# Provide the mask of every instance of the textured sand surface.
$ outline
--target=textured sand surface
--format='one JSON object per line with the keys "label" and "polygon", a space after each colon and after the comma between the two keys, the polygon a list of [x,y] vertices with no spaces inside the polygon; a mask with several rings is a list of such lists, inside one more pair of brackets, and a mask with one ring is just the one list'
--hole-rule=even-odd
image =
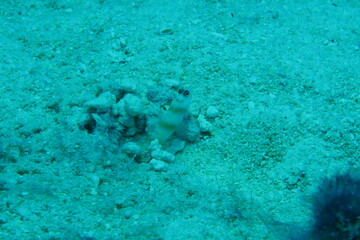
{"label": "textured sand surface", "polygon": [[[311,207],[312,195],[323,178],[358,167],[360,132],[360,5],[358,1],[221,1],[211,0],[157,1],[85,0],[35,1],[8,1],[0,3],[0,239],[82,240],[153,239],[173,240],[188,239],[286,239],[300,228],[308,228],[312,218]],[[203,115],[213,128],[196,142],[187,144],[165,171],[154,171],[146,161],[138,163],[121,152],[121,144],[128,139],[111,130],[90,132],[79,126],[85,103],[95,99],[100,89],[126,82],[136,87],[135,93],[145,98],[147,90],[162,87],[164,95],[168,83],[175,82],[192,89],[191,115],[195,118]],[[218,117],[209,117],[206,113],[210,105],[218,110]]]}

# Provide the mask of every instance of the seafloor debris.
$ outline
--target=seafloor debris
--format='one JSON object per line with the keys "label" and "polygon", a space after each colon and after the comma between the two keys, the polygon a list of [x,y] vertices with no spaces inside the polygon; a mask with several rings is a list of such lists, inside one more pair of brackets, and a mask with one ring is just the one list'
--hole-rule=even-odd
{"label": "seafloor debris", "polygon": [[[136,90],[136,86],[130,86],[129,83],[121,83],[114,85],[108,84],[104,84],[99,89],[97,97],[84,103],[83,108],[77,108],[76,114],[80,128],[85,130],[90,134],[103,134],[116,140],[119,145],[120,150],[129,157],[141,162],[149,162],[155,171],[166,171],[167,165],[175,160],[175,156],[178,152],[182,151],[187,143],[198,141],[203,134],[209,135],[213,128],[212,124],[201,114],[196,118],[190,113],[189,108],[191,104],[192,92],[185,88],[160,86],[150,89],[145,92]],[[215,116],[213,109],[209,115],[213,117]]]}

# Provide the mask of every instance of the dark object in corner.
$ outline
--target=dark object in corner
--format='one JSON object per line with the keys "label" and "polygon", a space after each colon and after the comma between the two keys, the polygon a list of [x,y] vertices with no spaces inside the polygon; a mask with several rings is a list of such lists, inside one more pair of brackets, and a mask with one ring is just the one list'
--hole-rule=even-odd
{"label": "dark object in corner", "polygon": [[349,174],[335,176],[330,179],[326,179],[319,188],[318,192],[314,195],[315,201],[313,206],[314,216],[314,225],[311,234],[313,238],[311,239],[322,240],[360,240],[360,180],[355,178]]}

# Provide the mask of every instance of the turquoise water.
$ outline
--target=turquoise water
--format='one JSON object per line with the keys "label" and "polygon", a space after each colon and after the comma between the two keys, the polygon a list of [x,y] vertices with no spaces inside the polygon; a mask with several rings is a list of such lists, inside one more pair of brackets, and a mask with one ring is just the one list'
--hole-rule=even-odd
{"label": "turquoise water", "polygon": [[[360,110],[360,5],[358,1],[244,1],[228,0],[140,1],[102,0],[18,1],[0,2],[0,239],[31,239],[50,240],[81,239],[85,240],[150,239],[174,240],[187,239],[290,239],[295,236],[306,236],[312,227],[314,194],[324,178],[359,168]],[[154,143],[151,134],[161,123],[162,116],[169,116],[169,111],[174,111],[175,133],[163,144]],[[178,112],[171,106],[183,91],[189,89],[192,96],[190,107]]]}

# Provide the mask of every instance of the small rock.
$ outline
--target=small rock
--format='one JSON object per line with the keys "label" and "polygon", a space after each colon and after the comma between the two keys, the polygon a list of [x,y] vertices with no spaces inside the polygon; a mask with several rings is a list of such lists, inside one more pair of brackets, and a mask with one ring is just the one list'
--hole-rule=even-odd
{"label": "small rock", "polygon": [[125,109],[128,114],[133,117],[135,117],[141,114],[143,110],[143,106],[141,100],[138,96],[131,94],[126,94],[123,99],[125,102]]}
{"label": "small rock", "polygon": [[186,126],[186,130],[185,135],[186,140],[190,142],[194,142],[198,140],[199,139],[201,130],[199,125],[198,121],[189,121]]}
{"label": "small rock", "polygon": [[118,116],[126,114],[125,109],[125,102],[122,100],[112,106],[111,111],[112,109],[112,113],[114,116]]}
{"label": "small rock", "polygon": [[100,184],[100,178],[99,177],[95,175],[91,175],[89,178],[93,184],[95,188],[98,188]]}
{"label": "small rock", "polygon": [[109,91],[108,91],[101,94],[95,99],[89,101],[84,104],[84,106],[91,108],[94,108],[99,111],[108,111],[111,107],[116,101],[116,97]]}
{"label": "small rock", "polygon": [[127,156],[131,157],[135,157],[141,154],[141,149],[136,143],[132,142],[128,142],[123,145],[122,150]]}
{"label": "small rock", "polygon": [[218,116],[219,112],[218,109],[217,109],[213,106],[211,106],[207,109],[206,116],[210,118],[214,118]]}
{"label": "small rock", "polygon": [[151,157],[155,158],[162,161],[167,162],[169,163],[174,162],[175,158],[176,157],[172,154],[166,151],[165,151],[158,149],[156,150],[151,152]]}
{"label": "small rock", "polygon": [[167,164],[164,162],[160,160],[154,159],[153,158],[150,162],[151,165],[155,171],[166,171],[167,167]]}
{"label": "small rock", "polygon": [[93,119],[94,119],[96,123],[95,125],[97,129],[101,129],[103,130],[107,128],[108,126],[108,122],[101,117],[100,115],[94,113],[92,114],[91,115]]}
{"label": "small rock", "polygon": [[200,128],[200,131],[203,132],[211,132],[213,129],[213,125],[209,122],[206,120],[204,116],[200,114],[197,120],[198,120]]}

